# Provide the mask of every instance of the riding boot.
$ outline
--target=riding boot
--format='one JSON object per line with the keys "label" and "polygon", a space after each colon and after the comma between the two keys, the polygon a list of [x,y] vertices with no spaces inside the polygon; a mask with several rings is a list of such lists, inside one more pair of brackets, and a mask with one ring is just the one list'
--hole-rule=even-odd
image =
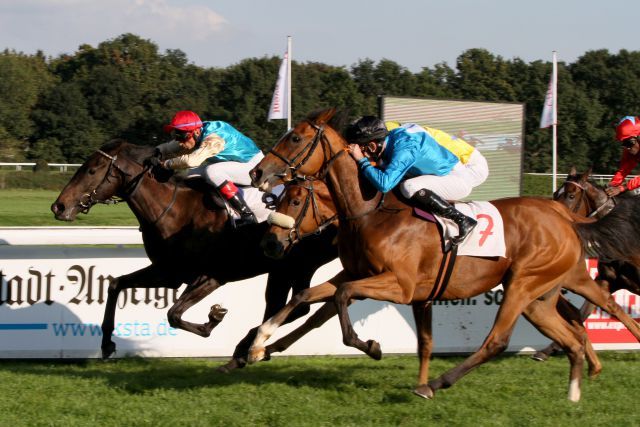
{"label": "riding boot", "polygon": [[457,245],[463,241],[477,224],[476,220],[463,214],[452,205],[430,190],[426,189],[421,189],[412,196],[411,200],[415,201],[419,206],[424,208],[432,213],[451,220],[459,227],[459,235],[451,239],[453,245]]}
{"label": "riding boot", "polygon": [[226,181],[217,188],[235,211],[239,214],[241,218],[235,222],[237,226],[256,223],[258,222],[256,217],[250,208],[249,208],[237,187],[231,181]]}

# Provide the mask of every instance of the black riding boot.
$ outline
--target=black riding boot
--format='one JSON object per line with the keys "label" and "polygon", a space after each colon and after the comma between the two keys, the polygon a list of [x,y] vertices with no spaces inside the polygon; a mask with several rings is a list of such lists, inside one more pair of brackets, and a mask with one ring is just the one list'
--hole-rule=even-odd
{"label": "black riding boot", "polygon": [[248,206],[245,201],[239,192],[232,197],[228,200],[229,203],[236,212],[240,214],[241,217],[239,221],[235,221],[237,225],[244,225],[256,223],[258,222],[256,217],[252,211]]}
{"label": "black riding boot", "polygon": [[419,206],[432,213],[451,220],[457,224],[459,229],[459,235],[452,238],[452,244],[457,245],[463,241],[477,224],[476,220],[463,214],[452,205],[430,190],[426,189],[421,189],[412,196],[411,200],[415,201]]}

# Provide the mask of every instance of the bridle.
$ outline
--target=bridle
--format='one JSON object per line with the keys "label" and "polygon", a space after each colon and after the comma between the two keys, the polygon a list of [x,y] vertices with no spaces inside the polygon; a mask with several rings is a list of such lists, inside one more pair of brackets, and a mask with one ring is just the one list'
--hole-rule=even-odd
{"label": "bridle", "polygon": [[[339,218],[337,214],[323,220],[320,211],[316,198],[316,194],[314,189],[313,182],[317,178],[309,177],[297,177],[287,184],[298,186],[306,190],[307,192],[302,208],[295,221],[294,225],[289,231],[287,241],[292,245],[310,236],[322,234],[321,233]],[[318,225],[314,231],[306,233],[301,233],[300,228],[310,206],[312,209],[314,219]]]}
{"label": "bridle", "polygon": [[[115,204],[129,200],[134,196],[146,174],[150,170],[150,166],[144,166],[142,171],[128,182],[126,182],[120,196],[114,195],[108,198],[104,199],[97,198],[98,190],[106,183],[111,184],[111,178],[118,178],[112,172],[114,169],[121,173],[124,177],[132,176],[116,163],[117,159],[117,154],[113,156],[99,149],[95,152],[110,160],[106,173],[103,178],[97,186],[91,191],[81,195],[78,205],[81,207],[80,212],[87,214],[92,207],[97,204]],[[175,203],[177,195],[177,183],[174,183],[174,189],[171,202],[163,211],[151,224],[154,225],[172,208]]]}
{"label": "bridle", "polygon": [[[593,210],[586,216],[589,218],[597,216],[598,214],[612,203],[611,209],[617,204],[614,198],[607,196],[605,201],[601,204],[599,206],[595,206],[595,202],[592,202],[587,195],[588,190],[585,186],[580,183],[575,181],[566,180],[563,186],[569,184],[573,185],[581,190],[581,194],[579,199],[577,203],[572,210],[573,213],[577,213],[584,202],[589,210],[593,204]],[[563,191],[559,191],[556,196],[557,198],[561,195]]]}
{"label": "bridle", "polygon": [[[313,138],[291,159],[284,157],[275,150],[281,142],[285,140],[287,136],[291,134],[292,130],[286,133],[269,151],[273,155],[286,164],[292,178],[285,180],[287,173],[275,174],[287,183],[296,180],[307,180],[311,181],[316,180],[324,180],[329,170],[337,158],[348,151],[347,146],[336,153],[333,152],[324,132],[324,125],[317,125],[310,120],[306,120],[307,124],[311,126],[316,132]],[[321,142],[325,147],[325,152],[329,152],[329,158],[325,161],[322,169],[318,172],[316,176],[308,176],[297,173],[299,169],[304,166],[314,153]],[[383,208],[385,196],[383,192],[379,200],[374,208],[357,215],[341,218],[348,221],[361,218]],[[311,194],[315,204],[315,197],[312,190],[308,193]],[[296,219],[296,223],[301,222],[300,216]],[[304,155],[304,156],[297,164],[296,162]]]}

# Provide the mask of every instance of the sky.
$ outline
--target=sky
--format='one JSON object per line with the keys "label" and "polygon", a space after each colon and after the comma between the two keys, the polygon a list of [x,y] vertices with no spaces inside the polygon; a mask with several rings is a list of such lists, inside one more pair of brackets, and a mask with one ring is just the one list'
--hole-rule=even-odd
{"label": "sky", "polygon": [[189,62],[204,67],[227,67],[247,58],[284,55],[288,36],[292,36],[292,58],[300,62],[316,62],[348,68],[361,60],[392,60],[413,72],[444,62],[454,68],[458,56],[468,49],[482,48],[507,60],[519,58],[527,62],[539,60],[550,61],[554,50],[558,51],[558,60],[571,63],[588,51],[602,48],[616,54],[620,49],[640,50],[635,14],[638,1],[564,0],[395,0],[390,1],[370,0],[17,0],[0,0],[0,46],[30,55],[41,49],[48,57],[75,53],[83,43],[94,46],[125,33],[132,33],[156,43],[161,53],[168,49],[178,49],[186,53]]}

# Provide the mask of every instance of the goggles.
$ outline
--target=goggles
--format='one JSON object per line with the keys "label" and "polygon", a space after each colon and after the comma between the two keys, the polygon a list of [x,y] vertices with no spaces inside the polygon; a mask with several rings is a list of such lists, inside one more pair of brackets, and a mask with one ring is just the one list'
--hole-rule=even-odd
{"label": "goggles", "polygon": [[622,141],[622,146],[625,148],[632,148],[637,142],[638,144],[638,138],[636,137],[631,137]]}
{"label": "goggles", "polygon": [[176,141],[183,142],[187,140],[192,136],[193,132],[191,131],[186,131],[186,132],[175,130],[173,133],[174,138]]}

